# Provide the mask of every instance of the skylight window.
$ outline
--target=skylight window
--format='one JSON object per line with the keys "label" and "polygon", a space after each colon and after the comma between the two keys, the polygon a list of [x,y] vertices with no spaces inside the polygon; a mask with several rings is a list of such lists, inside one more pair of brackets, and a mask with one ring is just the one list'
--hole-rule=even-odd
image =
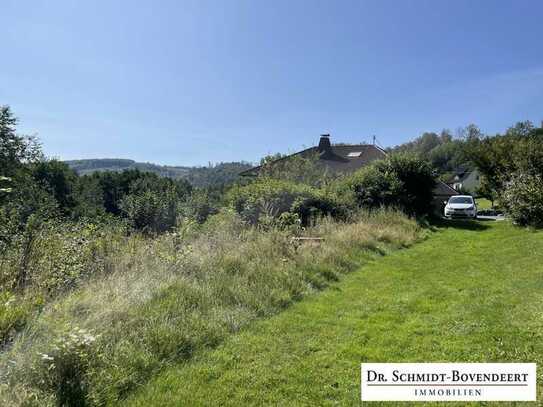
{"label": "skylight window", "polygon": [[348,152],[348,157],[360,157],[361,153],[362,152],[350,152],[349,154]]}

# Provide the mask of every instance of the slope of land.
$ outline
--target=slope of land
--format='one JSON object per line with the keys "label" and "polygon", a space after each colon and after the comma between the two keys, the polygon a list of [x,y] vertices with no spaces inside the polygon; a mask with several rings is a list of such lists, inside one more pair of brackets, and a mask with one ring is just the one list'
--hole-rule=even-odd
{"label": "slope of land", "polygon": [[239,173],[252,167],[252,164],[244,162],[220,163],[203,167],[173,166],[165,166],[149,163],[143,163],[128,159],[113,159],[106,158],[100,159],[69,160],[64,162],[80,175],[85,175],[100,171],[122,171],[130,169],[137,169],[141,171],[152,172],[160,176],[178,179],[187,179],[193,186],[202,187],[229,184],[233,182],[237,179]]}
{"label": "slope of land", "polygon": [[[469,223],[458,223],[440,226],[432,238],[412,248],[375,260],[322,294],[302,301],[281,314],[253,325],[215,350],[202,353],[191,361],[163,372],[126,403],[134,406],[225,405],[359,405],[360,362],[429,362],[433,361],[468,362],[543,362],[543,301],[543,233],[514,227],[506,222]],[[541,386],[538,390],[538,400],[543,396]]]}

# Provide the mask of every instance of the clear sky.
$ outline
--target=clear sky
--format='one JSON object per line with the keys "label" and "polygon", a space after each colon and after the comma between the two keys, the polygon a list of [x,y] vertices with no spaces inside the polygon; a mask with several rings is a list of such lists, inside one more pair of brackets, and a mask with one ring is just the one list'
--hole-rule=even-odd
{"label": "clear sky", "polygon": [[0,27],[2,58],[0,65],[0,104],[9,104],[21,121],[20,131],[38,134],[48,155],[63,159],[117,157],[164,164],[196,165],[222,161],[255,161],[267,153],[294,151],[316,143],[320,133],[331,133],[333,142],[369,142],[374,133],[385,147],[401,143],[423,133],[475,123],[488,133],[500,132],[516,121],[529,119],[538,124],[543,118],[543,0],[366,1],[230,0],[205,1],[23,0],[0,0]]}

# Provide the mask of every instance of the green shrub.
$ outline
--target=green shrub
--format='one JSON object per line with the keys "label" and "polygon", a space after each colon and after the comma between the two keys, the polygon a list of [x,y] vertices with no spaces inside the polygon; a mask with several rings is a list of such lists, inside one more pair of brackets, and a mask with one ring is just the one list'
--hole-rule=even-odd
{"label": "green shrub", "polygon": [[102,276],[108,274],[113,266],[110,261],[110,257],[126,239],[126,228],[122,223],[114,221],[95,223],[85,221],[75,222],[41,221],[32,217],[24,230],[16,233],[10,237],[10,244],[0,247],[0,302],[0,343],[7,343],[22,329],[34,312],[61,294],[73,290],[92,276]]}
{"label": "green shrub", "polygon": [[121,242],[125,233],[125,229],[121,223],[113,222],[109,224],[105,223],[48,221],[44,222],[30,222],[25,230],[12,238],[12,244],[0,255],[0,288],[9,289],[13,287],[20,291],[27,291],[38,292],[50,297],[75,287],[82,280],[93,274],[100,274],[107,271],[109,267],[106,258],[114,247]]}
{"label": "green shrub", "polygon": [[21,330],[30,314],[36,305],[40,305],[41,303],[40,299],[23,298],[19,298],[13,293],[7,290],[0,292],[0,347],[12,340],[17,331]]}
{"label": "green shrub", "polygon": [[500,201],[507,213],[515,223],[524,226],[543,227],[543,178],[539,175],[534,175],[521,172],[516,172],[505,185],[505,189]]}
{"label": "green shrub", "polygon": [[419,216],[431,213],[432,207],[433,188],[435,187],[435,176],[429,163],[414,156],[405,154],[394,154],[361,169],[338,182],[337,187],[340,194],[352,193],[359,206],[373,208],[383,206],[391,206],[400,208],[408,214]]}
{"label": "green shrub", "polygon": [[137,179],[130,184],[130,192],[121,199],[119,207],[134,228],[143,232],[160,233],[172,229],[177,223],[177,219],[180,213],[180,206],[182,201],[186,199],[186,191],[173,181],[169,179],[147,176],[149,177]]}
{"label": "green shrub", "polygon": [[347,210],[335,195],[328,193],[324,190],[315,188],[308,185],[272,178],[260,178],[245,186],[237,186],[231,189],[228,194],[228,200],[231,206],[247,221],[252,224],[257,224],[265,218],[278,219],[283,213],[290,213],[298,215],[302,224],[307,225],[313,220],[319,217],[329,215],[336,217],[345,217]]}
{"label": "green shrub", "polygon": [[208,218],[210,216],[219,212],[216,206],[216,202],[212,202],[212,199],[209,193],[205,190],[193,190],[189,198],[181,206],[181,213],[184,218],[194,221],[200,224],[204,223]]}

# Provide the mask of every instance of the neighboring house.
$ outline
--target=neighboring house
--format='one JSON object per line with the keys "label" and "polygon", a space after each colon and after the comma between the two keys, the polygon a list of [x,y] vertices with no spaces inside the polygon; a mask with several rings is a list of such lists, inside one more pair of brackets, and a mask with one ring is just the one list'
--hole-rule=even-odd
{"label": "neighboring house", "polygon": [[[317,156],[319,165],[323,166],[323,171],[336,174],[349,174],[363,167],[376,160],[384,159],[387,154],[383,149],[371,144],[361,144],[349,145],[343,144],[335,145],[331,144],[329,135],[321,135],[318,145],[281,158],[271,163],[283,161],[295,156],[310,157]],[[442,205],[450,196],[457,195],[457,191],[439,180],[434,191],[434,204],[436,210],[440,210]],[[243,176],[257,176],[262,166],[256,166],[239,174]]]}
{"label": "neighboring house", "polygon": [[447,182],[448,185],[458,191],[466,191],[474,194],[477,189],[480,185],[480,179],[479,174],[477,170],[471,170],[462,168],[458,168],[455,172],[454,176]]}
{"label": "neighboring house", "polygon": [[[323,171],[336,174],[342,173],[345,174],[351,173],[375,160],[383,159],[386,155],[385,151],[374,145],[365,144],[349,145],[331,145],[329,135],[321,135],[318,146],[311,147],[296,153],[281,158],[271,163],[271,165],[296,156],[306,157],[304,158],[318,157],[317,163],[323,167]],[[239,173],[243,176],[257,176],[262,166],[258,166]]]}

